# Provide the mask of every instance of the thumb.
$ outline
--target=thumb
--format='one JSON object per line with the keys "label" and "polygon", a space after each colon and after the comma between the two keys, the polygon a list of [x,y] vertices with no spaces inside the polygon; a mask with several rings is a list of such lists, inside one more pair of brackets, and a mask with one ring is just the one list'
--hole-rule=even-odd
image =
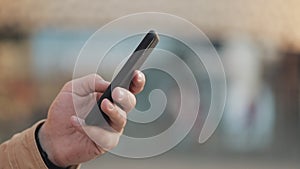
{"label": "thumb", "polygon": [[63,91],[72,92],[80,96],[85,96],[91,94],[89,93],[98,92],[104,92],[107,88],[109,86],[109,82],[106,81],[101,77],[97,74],[91,74],[77,79],[75,79],[66,83],[62,90]]}

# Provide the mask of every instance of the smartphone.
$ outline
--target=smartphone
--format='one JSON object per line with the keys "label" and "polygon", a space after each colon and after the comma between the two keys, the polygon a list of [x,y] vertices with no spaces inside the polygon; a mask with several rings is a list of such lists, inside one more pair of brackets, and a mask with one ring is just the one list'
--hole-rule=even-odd
{"label": "smartphone", "polygon": [[106,98],[112,102],[113,102],[112,96],[112,92],[114,88],[119,87],[129,89],[131,81],[132,81],[133,77],[134,71],[139,69],[143,64],[146,60],[159,41],[159,37],[157,33],[155,31],[151,30],[145,35],[145,36],[124,65],[103,94],[97,102],[97,105],[98,111],[92,111],[89,113],[85,120],[87,125],[98,125],[99,118],[99,114],[100,113],[94,114],[100,110],[101,114],[105,120],[109,123],[111,122],[110,118],[102,111],[101,106],[102,101]]}

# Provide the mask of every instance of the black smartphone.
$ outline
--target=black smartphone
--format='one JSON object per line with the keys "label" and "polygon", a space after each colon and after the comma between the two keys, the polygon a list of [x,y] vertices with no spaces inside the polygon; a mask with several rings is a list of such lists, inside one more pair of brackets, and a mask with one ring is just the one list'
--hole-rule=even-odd
{"label": "black smartphone", "polygon": [[[100,111],[104,119],[109,123],[110,123],[110,118],[102,111],[101,106],[102,101],[106,98],[112,102],[113,102],[112,96],[112,92],[114,88],[119,87],[129,89],[131,81],[132,81],[133,77],[134,71],[139,69],[143,64],[146,60],[159,41],[159,37],[157,33],[155,31],[151,30],[145,36],[124,65],[103,94],[97,102],[97,107]],[[87,125],[98,125],[99,117],[99,113],[95,114],[96,112],[100,112],[94,110],[89,113],[85,120]]]}

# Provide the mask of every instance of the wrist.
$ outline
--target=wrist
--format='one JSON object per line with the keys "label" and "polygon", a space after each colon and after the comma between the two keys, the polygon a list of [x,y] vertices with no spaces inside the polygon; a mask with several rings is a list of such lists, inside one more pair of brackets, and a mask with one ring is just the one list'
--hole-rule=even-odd
{"label": "wrist", "polygon": [[48,168],[55,169],[63,169],[66,167],[62,167],[60,166],[64,166],[58,162],[57,161],[55,157],[54,149],[52,145],[51,140],[47,133],[46,131],[45,133],[45,126],[46,125],[42,124],[41,125],[37,127],[35,135],[36,141],[38,148],[43,160],[47,166]]}

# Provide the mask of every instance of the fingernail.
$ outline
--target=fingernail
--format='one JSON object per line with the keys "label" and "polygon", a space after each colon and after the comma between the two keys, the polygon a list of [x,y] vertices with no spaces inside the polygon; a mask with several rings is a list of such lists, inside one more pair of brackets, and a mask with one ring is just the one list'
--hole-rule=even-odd
{"label": "fingernail", "polygon": [[118,93],[118,100],[120,101],[124,99],[124,95],[125,95],[124,91],[123,91],[120,89]]}
{"label": "fingernail", "polygon": [[109,110],[113,110],[114,108],[114,107],[111,102],[110,103],[107,99],[108,104],[108,108]]}
{"label": "fingernail", "polygon": [[139,72],[138,75],[137,81],[140,82],[143,80],[143,76],[141,72]]}

